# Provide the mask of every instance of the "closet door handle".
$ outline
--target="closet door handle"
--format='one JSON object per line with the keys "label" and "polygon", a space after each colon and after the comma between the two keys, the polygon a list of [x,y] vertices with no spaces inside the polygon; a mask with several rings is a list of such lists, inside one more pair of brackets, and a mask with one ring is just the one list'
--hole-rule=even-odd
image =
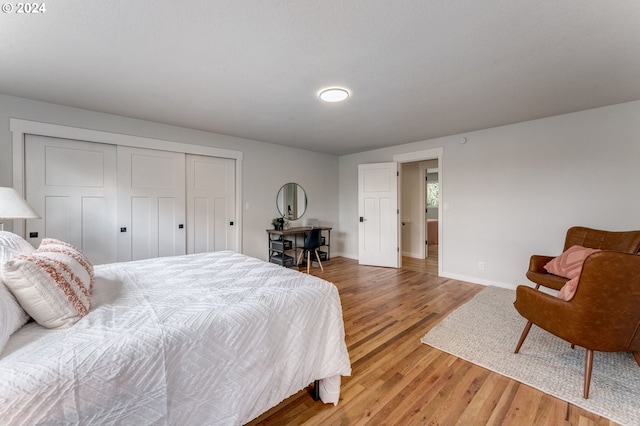
{"label": "closet door handle", "polygon": [[179,224],[178,227],[180,229],[184,229],[184,224]]}

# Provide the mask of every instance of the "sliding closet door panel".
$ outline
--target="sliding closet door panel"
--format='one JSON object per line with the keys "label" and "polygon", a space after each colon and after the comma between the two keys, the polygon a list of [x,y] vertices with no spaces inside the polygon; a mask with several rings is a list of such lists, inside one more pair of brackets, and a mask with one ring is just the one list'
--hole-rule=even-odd
{"label": "sliding closet door panel", "polygon": [[209,238],[208,225],[208,217],[210,216],[209,207],[209,202],[208,198],[198,197],[187,201],[193,206],[192,218],[192,222],[189,223],[189,226],[199,230],[199,232],[191,232],[189,228],[187,234],[188,235],[188,253],[200,253],[208,251],[208,242]]}
{"label": "sliding closet door panel", "polygon": [[[177,246],[181,246],[183,251],[179,254],[185,254],[185,230],[179,228],[179,224],[184,222],[184,197],[179,206],[175,198],[163,197],[158,199],[158,224],[159,256],[168,256],[177,254],[173,248]],[[177,208],[181,208],[179,213]]]}
{"label": "sliding closet door panel", "polygon": [[131,204],[130,208],[131,218],[131,224],[128,231],[131,238],[131,260],[137,260],[155,257],[152,248],[153,246],[157,246],[157,238],[151,230],[151,224],[156,221],[153,214],[150,204],[152,200],[147,197],[134,197],[130,198]]}
{"label": "sliding closet door panel", "polygon": [[26,198],[43,219],[27,220],[26,236],[36,232],[38,236],[28,239],[36,248],[44,237],[57,238],[79,247],[94,264],[114,262],[117,258],[116,205],[116,147],[112,145],[32,135],[25,135],[25,178]]}
{"label": "sliding closet door panel", "polygon": [[235,207],[235,160],[231,159],[187,154],[186,160],[187,210],[188,225],[187,232],[187,243],[188,253],[194,253],[224,250],[236,250],[235,239],[236,214]]}
{"label": "sliding closet door panel", "polygon": [[[85,224],[83,228],[81,245],[85,254],[90,259],[96,258],[97,259],[101,258],[101,253],[105,252],[109,249],[106,245],[105,236],[108,232],[110,239],[110,243],[115,249],[117,233],[115,227],[115,208],[109,213],[105,199],[100,197],[83,197],[82,204],[81,223]],[[113,222],[108,231],[102,224]],[[115,262],[117,258],[114,251],[113,257],[108,260],[110,262]]]}
{"label": "sliding closet door panel", "polygon": [[233,204],[230,206],[229,199],[218,197],[213,200],[213,209],[215,218],[228,218],[224,220],[219,219],[213,221],[214,231],[214,244],[215,250],[222,250],[227,249],[233,236],[232,228],[228,224],[230,220],[229,217],[230,207],[233,208]]}
{"label": "sliding closet door panel", "polygon": [[121,229],[118,240],[118,261],[135,260],[164,256],[186,254],[185,215],[185,154],[179,153],[118,146],[117,150],[118,164],[118,225]]}
{"label": "sliding closet door panel", "polygon": [[71,228],[78,222],[79,215],[77,209],[71,207],[74,202],[71,196],[44,196],[45,206],[43,218],[45,226],[45,233],[37,239],[41,240],[45,236],[59,239],[63,241],[70,242],[76,238],[79,230]]}

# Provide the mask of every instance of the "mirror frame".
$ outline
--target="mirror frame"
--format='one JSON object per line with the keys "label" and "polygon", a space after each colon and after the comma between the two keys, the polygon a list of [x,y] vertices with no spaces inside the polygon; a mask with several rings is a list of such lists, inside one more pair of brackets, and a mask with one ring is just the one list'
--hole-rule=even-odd
{"label": "mirror frame", "polygon": [[[276,196],[276,206],[279,213],[285,220],[298,220],[305,214],[307,207],[308,201],[306,192],[302,186],[294,182],[288,182],[280,188]],[[291,213],[284,211],[284,200],[287,193],[292,194],[288,197],[291,198],[294,206]],[[300,200],[300,195],[302,196],[303,200]]]}

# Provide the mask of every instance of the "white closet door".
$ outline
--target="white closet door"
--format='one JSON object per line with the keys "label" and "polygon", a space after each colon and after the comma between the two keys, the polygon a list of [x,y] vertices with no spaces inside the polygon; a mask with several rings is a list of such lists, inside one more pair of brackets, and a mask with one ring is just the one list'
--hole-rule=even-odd
{"label": "white closet door", "polygon": [[117,146],[118,174],[118,225],[119,229],[118,246],[118,260],[123,261],[186,254],[185,223],[185,154],[172,152]]}
{"label": "white closet door", "polygon": [[187,209],[187,247],[188,253],[195,253],[225,250],[236,250],[235,243],[235,229],[236,225],[235,210],[235,160],[231,159],[193,155],[187,154],[186,159]]}
{"label": "white closet door", "polygon": [[[37,248],[43,237],[57,238],[79,247],[94,264],[115,262],[117,258],[116,207],[116,147],[111,145],[31,135],[26,135],[25,140],[25,175],[26,197],[29,203],[40,215],[42,219],[28,220],[26,230],[27,239]],[[31,233],[37,233],[37,237],[30,238]]]}

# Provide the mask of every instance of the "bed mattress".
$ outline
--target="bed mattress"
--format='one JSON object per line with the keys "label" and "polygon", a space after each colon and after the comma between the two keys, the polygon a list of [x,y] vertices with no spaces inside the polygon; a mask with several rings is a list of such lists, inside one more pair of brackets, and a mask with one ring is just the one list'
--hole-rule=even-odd
{"label": "bed mattress", "polygon": [[244,424],[317,379],[325,379],[325,400],[336,403],[340,376],[350,375],[351,369],[345,342],[341,305],[336,287],[327,281],[232,252],[218,252],[96,266],[92,308],[88,315],[70,328],[59,330],[45,329],[35,323],[29,323],[13,334],[0,358],[0,418],[2,424],[225,424]]}

